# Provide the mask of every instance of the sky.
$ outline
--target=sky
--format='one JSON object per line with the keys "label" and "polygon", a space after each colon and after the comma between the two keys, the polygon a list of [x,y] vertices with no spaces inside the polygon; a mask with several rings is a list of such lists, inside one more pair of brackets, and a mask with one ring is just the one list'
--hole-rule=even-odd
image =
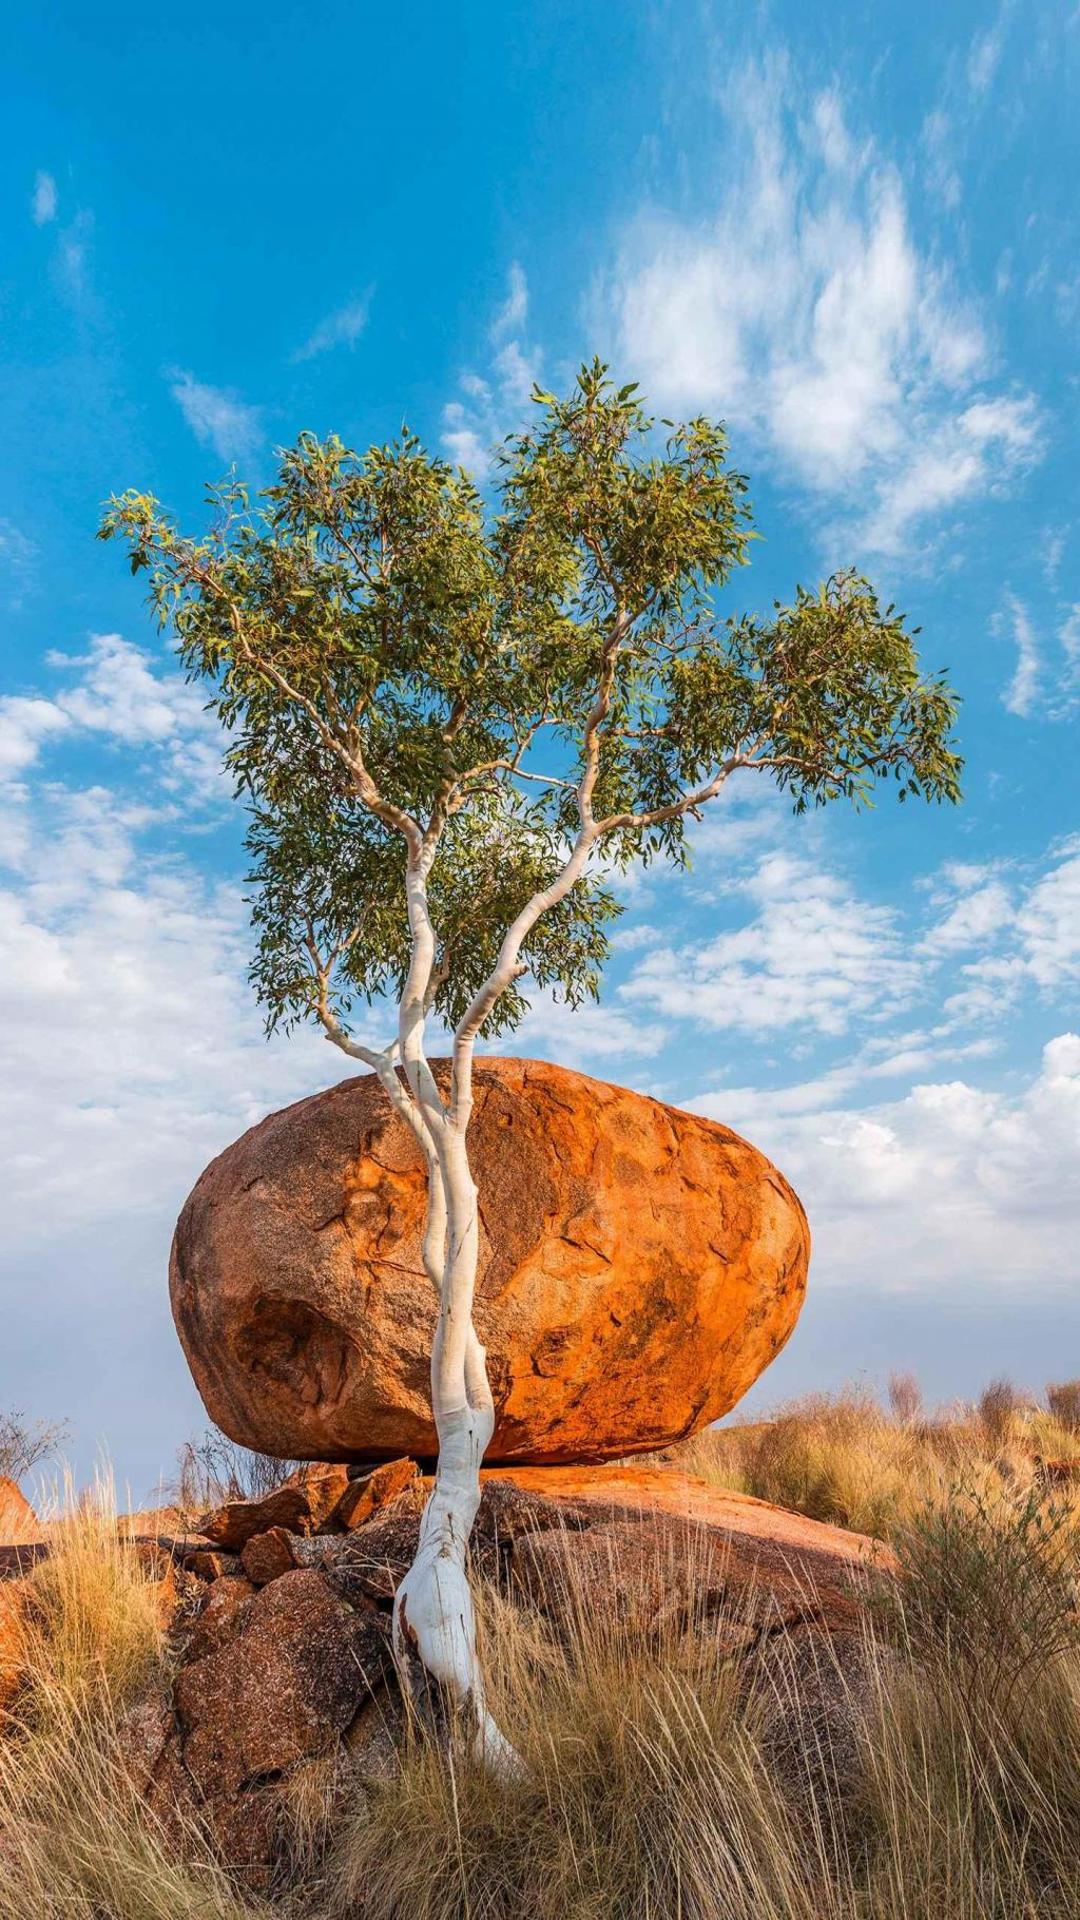
{"label": "sky", "polygon": [[1080,813],[1080,470],[1076,458],[1080,322],[1080,8],[1067,4],[720,4],[519,0],[402,7],[190,4],[174,16],[120,2],[108,10],[22,8],[7,21],[0,91],[0,635],[0,1158],[0,1404],[71,1421],[70,1452],[83,1472],[102,1448],[141,1498],[204,1419],[170,1323],[165,1275],[174,1217],[206,1161],[266,1112],[344,1076],[345,1062],[312,1032],[266,1042],[248,987],[241,818],[220,772],[216,730],[175,668],[117,548],[93,540],[103,499],[129,486],[152,490],[193,530],[203,525],[203,487],[234,465],[257,486],[272,481],[275,450],[309,427],[363,447],[409,427],[484,481],[493,445],[527,416],[532,382],[566,387],[583,358],[599,352],[664,413],[724,418],[763,535],[722,606],[763,610],[842,565],[859,566],[917,625],[926,666],[947,668],[962,697],[963,806],[829,810],[800,818],[750,775],[695,828],[692,873],[632,878],[601,1004],[574,1015],[541,998],[511,1044],[724,1120],[769,1152],[804,1197],[815,1239],[809,1296],[798,1330],[746,1405],[914,1369],[933,1400],[969,1394],[1003,1372],[1030,1386],[1080,1373]]}

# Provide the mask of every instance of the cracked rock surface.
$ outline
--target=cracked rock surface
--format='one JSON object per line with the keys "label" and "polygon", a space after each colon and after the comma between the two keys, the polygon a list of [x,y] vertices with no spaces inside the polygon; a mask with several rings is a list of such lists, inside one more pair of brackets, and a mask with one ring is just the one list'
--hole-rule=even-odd
{"label": "cracked rock surface", "polygon": [[[790,1335],[803,1299],[810,1250],[806,1216],[792,1188],[760,1152],[722,1125],[560,1067],[528,1060],[485,1058],[476,1065],[476,1105],[468,1139],[481,1212],[476,1322],[487,1352],[498,1417],[488,1461],[551,1463],[600,1460],[668,1445],[719,1417],[737,1402]],[[435,1302],[421,1263],[426,1178],[417,1146],[373,1075],[350,1079],[266,1118],[218,1157],[203,1174],[180,1215],[171,1258],[171,1305],[188,1361],[211,1416],[234,1440],[293,1459],[351,1461],[434,1456],[436,1441],[428,1400],[428,1363]]]}

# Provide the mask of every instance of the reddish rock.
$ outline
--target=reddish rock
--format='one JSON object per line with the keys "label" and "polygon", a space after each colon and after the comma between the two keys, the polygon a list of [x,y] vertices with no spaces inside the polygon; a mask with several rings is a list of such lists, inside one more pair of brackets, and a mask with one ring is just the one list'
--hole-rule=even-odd
{"label": "reddish rock", "polygon": [[206,1600],[186,1645],[184,1660],[190,1663],[203,1659],[233,1638],[240,1626],[243,1610],[256,1591],[253,1583],[242,1577],[227,1576],[214,1579],[208,1588]]}
{"label": "reddish rock", "polygon": [[[549,1616],[559,1621],[583,1611],[619,1628],[689,1627],[707,1617],[719,1623],[735,1646],[747,1635],[803,1623],[823,1624],[833,1633],[853,1626],[859,1591],[871,1566],[886,1566],[891,1557],[868,1538],[708,1484],[672,1469],[601,1468],[578,1470],[506,1469],[485,1474],[485,1501],[505,1485],[547,1507],[544,1523],[518,1526],[511,1535],[511,1567],[518,1586]],[[564,1506],[573,1531],[552,1522]]]}
{"label": "reddish rock", "polygon": [[[489,1459],[551,1462],[609,1457],[663,1446],[696,1430],[732,1407],[786,1341],[805,1292],[809,1237],[804,1212],[788,1183],[754,1147],[712,1121],[543,1062],[486,1059],[478,1063],[470,1148],[479,1191],[480,1251],[476,1322],[487,1351],[498,1416]],[[434,1456],[436,1439],[429,1408],[428,1367],[435,1302],[421,1262],[426,1177],[417,1146],[373,1075],[345,1082],[264,1120],[210,1165],[183,1208],[172,1249],[171,1298],[180,1338],[209,1413],[235,1440],[275,1454],[335,1460]]]}
{"label": "reddish rock", "polygon": [[7,1545],[20,1544],[41,1539],[41,1524],[17,1483],[9,1477],[0,1475],[0,1543]]}
{"label": "reddish rock", "polygon": [[[413,1555],[427,1483],[416,1477],[360,1526],[346,1533],[289,1537],[280,1544],[303,1563],[256,1591],[243,1577],[214,1581],[181,1661],[173,1696],[132,1717],[131,1740],[147,1803],[182,1850],[194,1820],[203,1822],[221,1855],[251,1888],[268,1888],[292,1870],[296,1816],[318,1812],[326,1789],[328,1831],[345,1801],[361,1808],[364,1782],[390,1778],[406,1726],[388,1655],[389,1599]],[[798,1802],[797,1750],[821,1721],[829,1764],[847,1765],[851,1719],[836,1687],[836,1673],[853,1667],[859,1589],[871,1564],[889,1561],[864,1538],[707,1485],[673,1469],[599,1467],[579,1469],[506,1468],[486,1471],[474,1539],[474,1557],[484,1572],[511,1574],[518,1592],[558,1626],[583,1611],[614,1630],[672,1634],[678,1648],[687,1629],[704,1627],[719,1652],[736,1657],[739,1684],[760,1689],[769,1760],[784,1791]],[[781,1649],[789,1646],[800,1673],[813,1660],[806,1699],[785,1703]]]}
{"label": "reddish rock", "polygon": [[245,1576],[257,1587],[265,1585],[296,1567],[297,1563],[292,1546],[293,1540],[301,1537],[289,1533],[284,1527],[274,1527],[267,1532],[255,1535],[245,1544],[240,1558]]}
{"label": "reddish rock", "polygon": [[219,1552],[206,1548],[197,1549],[186,1556],[184,1563],[187,1570],[201,1579],[211,1582],[237,1573],[240,1567],[240,1557],[231,1553]]}
{"label": "reddish rock", "polygon": [[293,1570],[258,1591],[241,1577],[216,1580],[184,1653],[171,1700],[152,1698],[128,1718],[121,1748],[136,1786],[168,1842],[182,1853],[196,1823],[208,1834],[221,1858],[252,1888],[265,1888],[288,1853],[294,1805],[320,1769],[336,1773],[347,1752],[345,1736],[364,1704],[381,1688],[388,1664],[387,1622],[371,1605],[348,1606],[317,1570]]}
{"label": "reddish rock", "polygon": [[1036,1456],[1034,1467],[1034,1477],[1037,1484],[1047,1489],[1069,1488],[1080,1484],[1080,1459],[1072,1458],[1047,1458]]}
{"label": "reddish rock", "polygon": [[416,1463],[408,1457],[385,1463],[361,1479],[350,1481],[346,1491],[335,1510],[334,1521],[346,1530],[360,1527],[370,1520],[376,1511],[392,1500],[417,1478],[419,1471]]}
{"label": "reddish rock", "polygon": [[346,1534],[303,1540],[296,1536],[290,1545],[300,1564],[326,1570],[332,1576],[335,1586],[350,1599],[388,1603],[416,1554],[421,1516],[430,1484],[415,1480],[363,1525]]}
{"label": "reddish rock", "polygon": [[231,1798],[325,1747],[352,1720],[370,1682],[381,1673],[385,1643],[383,1623],[373,1611],[355,1612],[333,1593],[319,1572],[298,1569],[274,1581],[233,1612],[230,1631],[214,1651],[183,1666],[175,1687],[175,1705],[182,1736],[184,1766],[204,1799]]}
{"label": "reddish rock", "polygon": [[350,1485],[345,1467],[330,1465],[301,1467],[272,1493],[260,1497],[231,1501],[199,1520],[200,1531],[214,1544],[237,1552],[256,1534],[280,1527],[302,1534],[315,1533],[327,1522]]}

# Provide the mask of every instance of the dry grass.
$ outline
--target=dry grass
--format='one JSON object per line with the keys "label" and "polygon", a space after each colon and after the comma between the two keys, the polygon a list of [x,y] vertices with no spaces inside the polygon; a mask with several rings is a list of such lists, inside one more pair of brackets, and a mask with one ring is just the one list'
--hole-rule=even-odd
{"label": "dry grass", "polygon": [[[414,1737],[387,1782],[357,1782],[326,1853],[326,1811],[342,1785],[332,1766],[306,1774],[294,1821],[296,1885],[272,1910],[293,1920],[949,1920],[1077,1920],[1080,1904],[1080,1652],[1073,1515],[1038,1489],[1032,1457],[1068,1457],[1065,1426],[1001,1396],[953,1421],[928,1421],[911,1390],[891,1416],[856,1397],[784,1414],[781,1444],[736,1428],[743,1485],[834,1519],[853,1511],[892,1537],[900,1566],[899,1592],[868,1610],[859,1637],[837,1648],[806,1636],[768,1642],[747,1667],[731,1659],[731,1623],[702,1613],[645,1630],[579,1591],[567,1592],[563,1632],[490,1587],[480,1596],[485,1658],[495,1709],[527,1763],[522,1779],[498,1782]],[[60,1522],[56,1555],[33,1573],[19,1724],[0,1737],[0,1920],[268,1920],[270,1909],[236,1890],[193,1833],[180,1865],[122,1770],[117,1729],[127,1706],[159,1678],[169,1659],[154,1573],[118,1535],[106,1487]],[[887,1500],[872,1508],[874,1474],[888,1464]]]}
{"label": "dry grass", "polygon": [[[1023,1593],[999,1609],[993,1630],[1026,1655],[1036,1628],[1047,1636],[1022,1685],[1002,1691],[982,1682],[982,1668],[928,1656],[925,1628],[951,1578],[952,1562],[932,1531],[905,1564],[901,1595],[885,1633],[870,1615],[858,1640],[832,1653],[825,1642],[793,1641],[764,1652],[747,1680],[725,1656],[723,1622],[679,1638],[621,1632],[583,1604],[571,1608],[572,1630],[561,1642],[497,1596],[486,1596],[489,1671],[497,1712],[528,1764],[522,1781],[492,1781],[465,1760],[448,1767],[430,1747],[414,1743],[389,1786],[365,1793],[340,1834],[319,1912],[327,1920],[651,1920],[1032,1920],[1074,1920],[1080,1909],[1080,1652],[1060,1613],[1044,1617]],[[968,1545],[994,1567],[1015,1548],[1034,1549],[1022,1506],[974,1520]]]}
{"label": "dry grass", "polygon": [[23,1687],[0,1736],[0,1920],[249,1920],[259,1910],[237,1898],[226,1876],[191,1836],[192,1865],[181,1865],[173,1858],[120,1761],[119,1729],[125,1712],[159,1678],[165,1653],[162,1595],[157,1577],[118,1528],[111,1483],[104,1479],[83,1499],[69,1499],[51,1526],[53,1551],[28,1577],[28,1598],[16,1653]]}
{"label": "dry grass", "polygon": [[992,1382],[976,1406],[924,1418],[915,1384],[904,1378],[893,1382],[893,1410],[886,1411],[870,1393],[851,1389],[836,1396],[815,1395],[781,1408],[772,1421],[710,1429],[679,1450],[679,1464],[713,1484],[730,1487],[805,1514],[886,1539],[912,1524],[928,1506],[939,1506],[962,1491],[992,1505],[999,1497],[1037,1482],[1039,1460],[1080,1461],[1080,1429],[1062,1418],[1076,1383],[1052,1389],[1059,1412],[1026,1404],[1007,1381]]}
{"label": "dry grass", "polygon": [[119,1714],[144,1694],[156,1673],[161,1658],[163,1601],[158,1570],[144,1562],[118,1526],[112,1480],[103,1475],[78,1499],[69,1479],[55,1504],[57,1515],[48,1525],[53,1551],[29,1575],[30,1601],[22,1631],[20,1656],[28,1677],[20,1715],[30,1725],[47,1731],[54,1706],[66,1725],[73,1711],[95,1712],[103,1702]]}

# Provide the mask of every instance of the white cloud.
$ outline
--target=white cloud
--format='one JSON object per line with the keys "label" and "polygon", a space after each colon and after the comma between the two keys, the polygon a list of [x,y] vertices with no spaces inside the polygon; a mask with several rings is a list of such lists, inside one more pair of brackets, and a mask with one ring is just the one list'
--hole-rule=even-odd
{"label": "white cloud", "polygon": [[913,1290],[947,1284],[974,1288],[1077,1284],[1075,1170],[1080,1152],[1080,1036],[1063,1032],[1044,1047],[1039,1069],[1018,1092],[984,1089],[962,1080],[923,1082],[898,1101],[859,1108],[836,1108],[819,1082],[770,1094],[734,1090],[701,1095],[688,1104],[751,1135],[794,1182],[814,1223],[814,1276],[819,1285],[852,1285]]}
{"label": "white cloud", "polygon": [[58,196],[55,178],[45,170],[39,170],[36,175],[31,204],[31,212],[34,223],[39,226],[47,224],[56,219],[58,207]]}
{"label": "white cloud", "polygon": [[42,744],[49,736],[64,731],[70,723],[67,716],[51,700],[30,696],[5,696],[0,699],[0,782],[5,782],[24,771],[36,760]]}
{"label": "white cloud", "polygon": [[1004,485],[1039,449],[1036,411],[1029,397],[990,395],[975,385],[991,370],[991,349],[977,315],[943,268],[914,244],[901,176],[874,144],[849,137],[835,90],[802,108],[799,86],[784,61],[737,74],[725,96],[727,141],[717,164],[720,183],[715,213],[695,225],[663,214],[643,215],[623,237],[619,261],[595,292],[596,319],[614,337],[619,364],[639,377],[651,398],[665,409],[710,408],[759,441],[813,493],[857,515],[864,550],[893,552],[924,517]]}
{"label": "white cloud", "polygon": [[609,1061],[620,1058],[651,1058],[660,1053],[668,1033],[662,1024],[640,1019],[632,1013],[611,1004],[587,1004],[571,1010],[546,991],[530,993],[532,1004],[529,1012],[513,1036],[493,1042],[490,1050],[552,1058],[571,1065],[586,1061]]}
{"label": "white cloud", "polygon": [[952,128],[948,116],[939,108],[931,111],[923,122],[921,141],[926,155],[927,171],[930,187],[948,209],[953,210],[959,205],[962,195],[961,183],[952,152]]}
{"label": "white cloud", "polygon": [[516,261],[511,263],[507,296],[503,306],[499,309],[492,327],[493,337],[519,332],[526,322],[528,308],[528,292],[526,275],[520,264]]}
{"label": "white cloud", "polygon": [[922,951],[937,955],[944,954],[982,944],[992,939],[1011,923],[1013,905],[1009,891],[1001,880],[993,879],[966,892],[929,931],[922,942]]}
{"label": "white cloud", "polygon": [[903,468],[878,478],[878,503],[863,520],[855,535],[867,550],[891,556],[903,552],[919,521],[976,497],[1001,495],[1038,457],[1041,445],[1041,419],[1034,401],[1028,396],[978,401],[934,425],[927,421],[920,444],[909,447]]}
{"label": "white cloud", "polygon": [[998,931],[997,951],[988,951],[958,969],[956,990],[946,998],[943,1011],[948,1023],[1003,1020],[1025,997],[1040,996],[1050,1002],[1080,982],[1080,841],[1073,840],[1059,848],[1047,870],[1026,884],[1011,920],[994,929],[983,927],[983,945]]}
{"label": "white cloud", "polygon": [[101,790],[42,794],[14,881],[0,890],[0,964],[6,988],[0,1016],[0,1150],[5,1166],[8,1246],[47,1243],[51,1234],[110,1216],[174,1210],[208,1157],[266,1110],[331,1076],[312,1045],[266,1047],[245,979],[245,916],[236,890],[204,879],[181,858],[154,860],[139,842],[147,812]]}
{"label": "white cloud", "polygon": [[172,395],[179,405],[186,422],[201,444],[212,448],[219,459],[227,463],[249,457],[258,447],[263,437],[259,410],[242,401],[235,393],[197,381],[190,372],[175,368],[169,375]]}
{"label": "white cloud", "polygon": [[525,340],[522,333],[528,312],[527,281],[522,267],[516,262],[511,265],[507,297],[488,331],[492,361],[485,377],[470,369],[460,377],[460,395],[443,406],[442,444],[452,463],[463,467],[481,482],[490,471],[492,447],[519,423],[538,378],[541,363],[539,351]]}
{"label": "white cloud", "polygon": [[[170,1217],[207,1158],[263,1112],[349,1070],[346,1062],[313,1035],[267,1045],[246,977],[249,940],[240,886],[207,876],[195,859],[212,819],[198,802],[219,792],[220,739],[194,688],[115,635],[96,636],[85,655],[50,657],[70,678],[53,699],[27,696],[0,701],[0,772],[9,776],[0,813],[0,1152],[5,1169],[5,1233],[9,1247],[40,1245],[93,1221],[147,1214]],[[118,786],[75,787],[31,770],[47,746],[95,739],[116,745]],[[168,826],[169,851],[158,852],[161,825]]]}
{"label": "white cloud", "polygon": [[1022,946],[1027,971],[1038,987],[1047,992],[1054,992],[1064,986],[1080,981],[1080,842],[1076,842],[1072,852],[1038,881],[1029,893],[1017,916],[1016,927]]}
{"label": "white cloud", "polygon": [[80,210],[68,226],[60,232],[57,243],[55,269],[63,296],[76,311],[93,313],[96,305],[91,289],[89,272],[91,243],[94,230],[93,214],[86,210]]}
{"label": "white cloud", "polygon": [[967,79],[972,93],[977,97],[984,95],[990,88],[1000,62],[1003,44],[1003,18],[999,17],[994,26],[977,35],[971,45],[967,65]]}
{"label": "white cloud", "polygon": [[35,544],[9,519],[0,517],[0,578],[4,578],[9,591],[7,604],[12,610],[21,607],[24,593],[33,584],[37,551]]}
{"label": "white cloud", "polygon": [[294,361],[302,362],[340,346],[353,347],[367,325],[370,306],[371,293],[366,293],[330,313],[321,320],[307,340],[293,355]]}
{"label": "white cloud", "polygon": [[1015,669],[1008,686],[1002,695],[1002,702],[1008,711],[1019,717],[1029,718],[1035,707],[1040,687],[1040,657],[1033,627],[1028,613],[1015,594],[1009,593],[1006,597],[1017,655]]}
{"label": "white cloud", "polygon": [[618,992],[625,999],[653,1007],[665,1015],[717,1029],[762,1033],[798,1027],[803,1031],[839,1036],[857,1019],[880,1020],[908,1002],[917,988],[922,969],[905,951],[894,910],[857,900],[842,879],[782,853],[769,853],[737,888],[758,908],[754,919],[739,929],[722,933],[695,947],[658,947],[647,954]]}
{"label": "white cloud", "polygon": [[1059,626],[1057,636],[1061,652],[1060,668],[1055,678],[1054,693],[1048,709],[1049,717],[1056,719],[1069,719],[1074,715],[1080,695],[1080,602],[1070,606]]}
{"label": "white cloud", "polygon": [[204,712],[200,692],[176,673],[155,673],[150,655],[115,634],[91,636],[89,652],[82,655],[48,654],[47,665],[76,676],[74,684],[61,688],[53,697],[19,696],[0,699],[0,784],[30,768],[48,739],[70,731],[104,735],[131,748],[154,746],[165,750],[154,777],[166,790],[197,789],[208,797],[219,792],[221,765],[220,729]]}

